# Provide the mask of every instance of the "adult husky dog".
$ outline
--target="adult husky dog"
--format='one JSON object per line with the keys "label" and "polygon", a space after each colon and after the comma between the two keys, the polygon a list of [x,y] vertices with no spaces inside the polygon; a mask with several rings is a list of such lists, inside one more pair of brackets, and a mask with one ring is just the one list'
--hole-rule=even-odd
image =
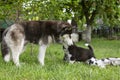
{"label": "adult husky dog", "polygon": [[[74,40],[70,37],[73,36],[75,40],[75,38],[72,33],[72,27],[69,23],[60,21],[29,21],[25,22],[15,23],[6,29],[3,34],[1,46],[2,55],[5,62],[9,62],[11,58],[16,66],[20,66],[19,59],[19,57],[22,52],[24,45],[25,47],[26,42],[28,42],[38,44],[40,45],[39,50],[39,52],[38,59],[42,66],[43,64],[44,66],[44,59],[47,46],[52,42],[59,40],[65,43],[70,45],[74,43],[73,42]],[[11,51],[11,55],[10,53]]]}

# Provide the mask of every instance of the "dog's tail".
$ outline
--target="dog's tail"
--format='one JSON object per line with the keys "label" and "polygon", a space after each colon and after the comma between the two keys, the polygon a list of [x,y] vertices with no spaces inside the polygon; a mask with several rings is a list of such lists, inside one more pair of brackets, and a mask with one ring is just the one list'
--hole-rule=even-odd
{"label": "dog's tail", "polygon": [[87,46],[93,53],[93,48],[87,43],[84,45]]}
{"label": "dog's tail", "polygon": [[2,36],[1,49],[2,56],[5,60],[5,57],[8,53],[9,55],[10,50],[6,42],[5,37],[9,29],[8,27],[3,33]]}

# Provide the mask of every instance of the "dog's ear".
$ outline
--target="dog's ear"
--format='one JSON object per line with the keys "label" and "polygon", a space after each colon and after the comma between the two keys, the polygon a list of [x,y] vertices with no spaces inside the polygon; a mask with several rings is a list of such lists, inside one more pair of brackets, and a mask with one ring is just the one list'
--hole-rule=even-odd
{"label": "dog's ear", "polygon": [[57,30],[59,32],[68,30],[67,29],[68,25],[62,23],[57,26],[58,27]]}
{"label": "dog's ear", "polygon": [[[60,21],[56,22],[58,21],[54,22],[53,21],[52,30],[53,30],[57,32],[58,34],[62,29],[62,25],[61,27],[62,22]],[[51,21],[51,23],[52,23],[52,22]]]}

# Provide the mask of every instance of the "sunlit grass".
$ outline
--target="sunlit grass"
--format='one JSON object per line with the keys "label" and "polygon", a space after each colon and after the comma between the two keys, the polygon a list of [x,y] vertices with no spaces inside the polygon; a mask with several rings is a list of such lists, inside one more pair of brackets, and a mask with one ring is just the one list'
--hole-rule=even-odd
{"label": "sunlit grass", "polygon": [[[20,68],[16,67],[12,62],[6,63],[2,60],[2,56],[1,58],[0,56],[0,80],[120,80],[120,67],[118,66],[108,66],[104,69],[99,68],[96,66],[90,66],[86,64],[82,63],[80,63],[70,64],[63,61],[63,55],[62,45],[58,44],[51,44],[47,50],[45,60],[45,66],[42,67],[39,63],[37,59],[38,51],[38,45],[34,45],[33,54],[31,54],[30,49],[30,45],[27,46],[26,49],[23,54],[21,54],[20,58],[20,62],[24,62]],[[94,49],[94,50],[96,57],[100,59],[100,58],[113,57],[120,57],[120,41],[114,40],[110,41],[103,39],[93,39],[91,44]],[[79,46],[81,46],[86,48],[83,41],[80,42],[76,44]],[[0,55],[1,56],[1,53]]]}

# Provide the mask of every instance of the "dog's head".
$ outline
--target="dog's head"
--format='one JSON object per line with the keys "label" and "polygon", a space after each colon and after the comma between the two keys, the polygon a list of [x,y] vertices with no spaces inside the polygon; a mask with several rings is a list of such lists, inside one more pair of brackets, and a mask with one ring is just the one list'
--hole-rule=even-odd
{"label": "dog's head", "polygon": [[73,33],[73,27],[68,23],[61,23],[59,26],[58,30],[59,34],[59,38],[62,43],[65,44],[69,45],[73,45],[73,43],[78,41],[78,34],[77,33]]}
{"label": "dog's head", "polygon": [[92,58],[87,61],[88,64],[92,65],[96,65],[100,67],[101,68],[105,68],[106,65],[110,64],[110,60],[106,59],[102,59],[98,60],[98,59],[92,57]]}
{"label": "dog's head", "polygon": [[88,64],[91,65],[97,65],[97,59],[93,57],[88,60],[87,61]]}

